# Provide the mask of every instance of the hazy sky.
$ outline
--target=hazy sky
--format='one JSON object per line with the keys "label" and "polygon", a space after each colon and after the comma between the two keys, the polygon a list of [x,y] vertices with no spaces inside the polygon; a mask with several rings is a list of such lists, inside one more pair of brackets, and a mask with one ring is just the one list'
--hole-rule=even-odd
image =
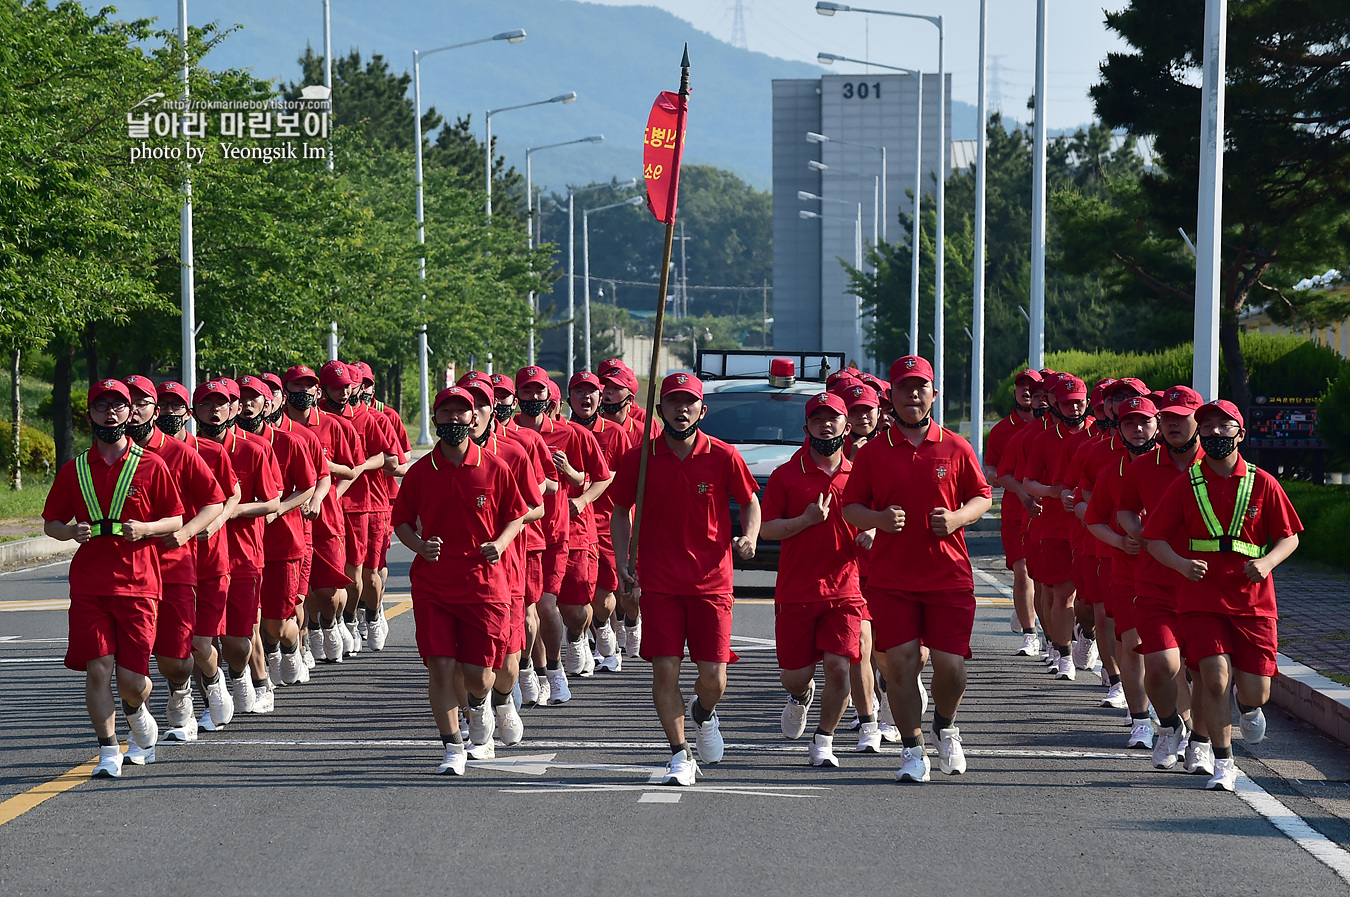
{"label": "hazy sky", "polygon": [[[748,48],[775,56],[813,62],[820,51],[893,65],[937,70],[937,29],[923,21],[853,13],[824,17],[814,11],[814,0],[742,0]],[[1121,9],[1127,0],[1048,0],[1048,127],[1071,127],[1095,118],[1086,90],[1098,77],[1098,64],[1110,52],[1128,49],[1104,24],[1103,8]],[[1027,119],[1026,101],[1034,90],[1035,28],[1036,0],[988,0],[988,51],[990,58],[990,104],[1017,119]],[[979,0],[858,0],[857,6],[946,17],[946,70],[952,73],[954,99],[976,102]],[[723,40],[732,40],[735,0],[589,0],[606,5],[644,5],[661,7]],[[835,66],[840,72],[857,71],[861,66]]]}

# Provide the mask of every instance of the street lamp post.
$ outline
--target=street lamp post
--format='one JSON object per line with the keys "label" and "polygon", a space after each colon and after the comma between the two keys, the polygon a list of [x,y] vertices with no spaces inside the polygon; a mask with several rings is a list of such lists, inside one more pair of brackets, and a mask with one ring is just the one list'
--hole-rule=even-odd
{"label": "street lamp post", "polygon": [[634,196],[625,201],[604,205],[593,209],[583,210],[583,309],[585,338],[584,369],[588,371],[592,370],[591,345],[592,329],[591,325],[589,275],[589,233],[588,222],[590,214],[624,206],[636,205],[645,201],[643,196]]}
{"label": "street lamp post", "polygon": [[[523,28],[497,33],[490,37],[432,49],[427,51],[414,50],[415,154],[416,218],[419,246],[425,246],[424,220],[423,159],[420,90],[420,62],[423,57],[436,53],[487,42],[503,40],[513,44],[523,41],[527,35]],[[423,405],[421,411],[421,434],[425,442],[429,442],[429,414],[426,398],[429,387],[429,365],[427,357],[428,348],[424,334],[419,340],[421,392],[423,397]],[[419,277],[424,282],[426,278],[426,262],[424,250],[419,259]],[[424,305],[426,297],[424,292],[421,299]]]}
{"label": "street lamp post", "polygon": [[[180,282],[182,366],[181,379],[190,396],[195,388],[196,359],[195,342],[196,337],[192,198],[190,165],[185,170],[183,185],[183,201],[180,213]],[[190,93],[190,71],[187,46],[188,36],[188,23],[187,0],[178,0],[179,37],[183,50],[183,62],[181,70],[182,97],[186,111]],[[96,372],[90,371],[90,378],[95,377]],[[185,156],[190,160],[190,155],[185,151]]]}
{"label": "street lamp post", "polygon": [[[847,221],[855,224],[855,268],[862,270],[862,204],[838,200],[833,201],[856,206],[856,217],[828,215],[808,210],[799,210],[799,218],[806,219]],[[862,339],[860,298],[854,296],[854,349],[858,356],[862,354]],[[823,319],[820,324],[823,332],[824,326]],[[823,301],[822,303],[822,319],[823,317]],[[800,198],[805,191],[801,191]]]}
{"label": "street lamp post", "polygon": [[591,185],[570,191],[568,195],[568,326],[567,377],[569,382],[575,371],[575,294],[574,211],[574,199],[578,194],[608,187],[622,189],[636,185],[636,178],[631,178],[623,183],[604,183]]}
{"label": "street lamp post", "polygon": [[[533,153],[542,150],[582,143],[598,144],[604,141],[603,133],[582,138],[534,147],[527,147],[525,154],[526,162],[527,192],[527,247],[532,250],[535,245],[537,231],[534,213],[531,158]],[[531,365],[535,364],[536,356],[535,335],[536,302],[537,296],[532,289],[529,294],[530,316],[528,361]]]}
{"label": "street lamp post", "polygon": [[889,215],[887,200],[887,147],[834,139],[817,132],[807,132],[806,137],[808,142],[819,144],[830,142],[840,145],[850,146],[880,151],[880,162],[879,197],[874,196],[874,245],[877,244],[877,209],[880,213],[880,241],[885,242],[887,238],[886,226]]}
{"label": "street lamp post", "polygon": [[570,104],[576,100],[577,96],[575,90],[543,100],[486,110],[485,115],[486,139],[485,143],[486,163],[486,215],[490,218],[492,214],[492,179],[493,158],[491,124],[492,115],[502,112],[556,103]]}
{"label": "street lamp post", "polygon": [[1193,388],[1208,401],[1218,398],[1220,260],[1222,225],[1223,143],[1225,110],[1227,0],[1207,0],[1205,8],[1205,39],[1203,59],[1198,225],[1196,245],[1196,287],[1195,296]]}
{"label": "street lamp post", "polygon": [[[831,16],[838,12],[854,12],[924,20],[935,26],[938,32],[938,140],[940,155],[939,173],[936,190],[935,294],[934,351],[933,363],[935,384],[940,393],[943,388],[945,341],[944,335],[945,315],[944,305],[945,255],[945,183],[948,158],[945,129],[945,111],[946,99],[944,57],[945,30],[943,17],[872,9],[857,8],[842,4],[820,0],[815,7],[820,15]],[[939,399],[934,406],[933,419],[941,425],[943,400]]]}
{"label": "street lamp post", "polygon": [[1028,357],[1030,367],[1037,369],[1044,368],[1045,336],[1045,288],[1047,147],[1046,98],[1047,65],[1046,52],[1046,0],[1037,0],[1034,113],[1033,126],[1032,239],[1031,251],[1029,335]]}
{"label": "street lamp post", "polygon": [[984,385],[985,223],[987,118],[986,77],[987,43],[987,0],[980,0],[979,23],[979,66],[977,99],[979,130],[976,168],[974,240],[971,375],[971,445],[981,466],[983,462],[983,391]]}

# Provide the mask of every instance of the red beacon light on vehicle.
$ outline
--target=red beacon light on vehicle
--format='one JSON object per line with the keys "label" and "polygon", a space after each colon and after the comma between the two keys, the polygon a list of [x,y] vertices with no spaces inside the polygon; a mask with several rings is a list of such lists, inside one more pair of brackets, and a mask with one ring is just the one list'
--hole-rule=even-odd
{"label": "red beacon light on vehicle", "polygon": [[792,386],[795,382],[795,363],[792,359],[782,358],[776,358],[771,361],[768,380],[770,386],[777,388],[784,388]]}

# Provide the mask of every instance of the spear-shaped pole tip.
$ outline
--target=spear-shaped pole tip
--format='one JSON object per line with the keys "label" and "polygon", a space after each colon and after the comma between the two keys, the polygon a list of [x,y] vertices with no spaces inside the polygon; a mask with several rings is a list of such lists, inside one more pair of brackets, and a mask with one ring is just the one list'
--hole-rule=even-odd
{"label": "spear-shaped pole tip", "polygon": [[688,50],[688,45],[685,41],[683,52],[683,55],[681,65],[682,68],[689,68],[690,64]]}

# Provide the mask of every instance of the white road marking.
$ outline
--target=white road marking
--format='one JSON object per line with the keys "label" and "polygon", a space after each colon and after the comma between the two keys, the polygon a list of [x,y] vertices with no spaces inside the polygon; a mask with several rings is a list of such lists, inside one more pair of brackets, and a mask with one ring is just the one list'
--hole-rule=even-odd
{"label": "white road marking", "polygon": [[[789,793],[794,791],[817,792],[830,790],[827,786],[804,785],[800,786],[783,786],[761,785],[738,786],[734,785],[705,785],[679,786],[676,794],[695,793],[707,793],[766,797],[805,798],[818,795],[812,793]],[[520,787],[500,789],[501,793],[524,794],[537,794],[549,789],[564,793],[591,793],[637,791],[644,793],[651,793],[648,785],[592,784],[580,784],[556,782],[514,783]],[[674,790],[676,786],[669,786]]]}
{"label": "white road marking", "polygon": [[1236,784],[1236,793],[1241,799],[1299,846],[1338,875],[1346,883],[1350,884],[1350,854],[1316,830],[1244,773],[1239,772]]}
{"label": "white road marking", "polygon": [[679,792],[671,790],[670,791],[652,792],[645,792],[640,795],[638,802],[641,803],[670,804],[679,802],[681,796]]}
{"label": "white road marking", "polygon": [[49,567],[58,566],[70,563],[70,558],[50,563],[34,566],[23,567],[13,570],[0,572],[0,576],[9,575],[16,573],[28,572],[33,570],[49,568]]}
{"label": "white road marking", "polygon": [[64,663],[65,657],[33,657],[31,658],[0,658],[0,664],[29,664],[52,663]]}
{"label": "white road marking", "polygon": [[557,769],[590,770],[637,773],[658,781],[664,772],[664,766],[642,766],[619,764],[605,764],[554,762],[555,752],[544,754],[521,755],[487,760],[469,760],[467,765],[478,768],[521,773],[534,776],[542,776],[551,768]]}
{"label": "white road marking", "polygon": [[973,573],[980,581],[993,588],[1006,598],[1013,598],[1013,591],[1005,585],[996,577],[979,567],[972,566]]}
{"label": "white road marking", "polygon": [[11,636],[0,636],[0,644],[17,644],[40,643],[66,643],[68,638],[29,638],[16,635]]}

